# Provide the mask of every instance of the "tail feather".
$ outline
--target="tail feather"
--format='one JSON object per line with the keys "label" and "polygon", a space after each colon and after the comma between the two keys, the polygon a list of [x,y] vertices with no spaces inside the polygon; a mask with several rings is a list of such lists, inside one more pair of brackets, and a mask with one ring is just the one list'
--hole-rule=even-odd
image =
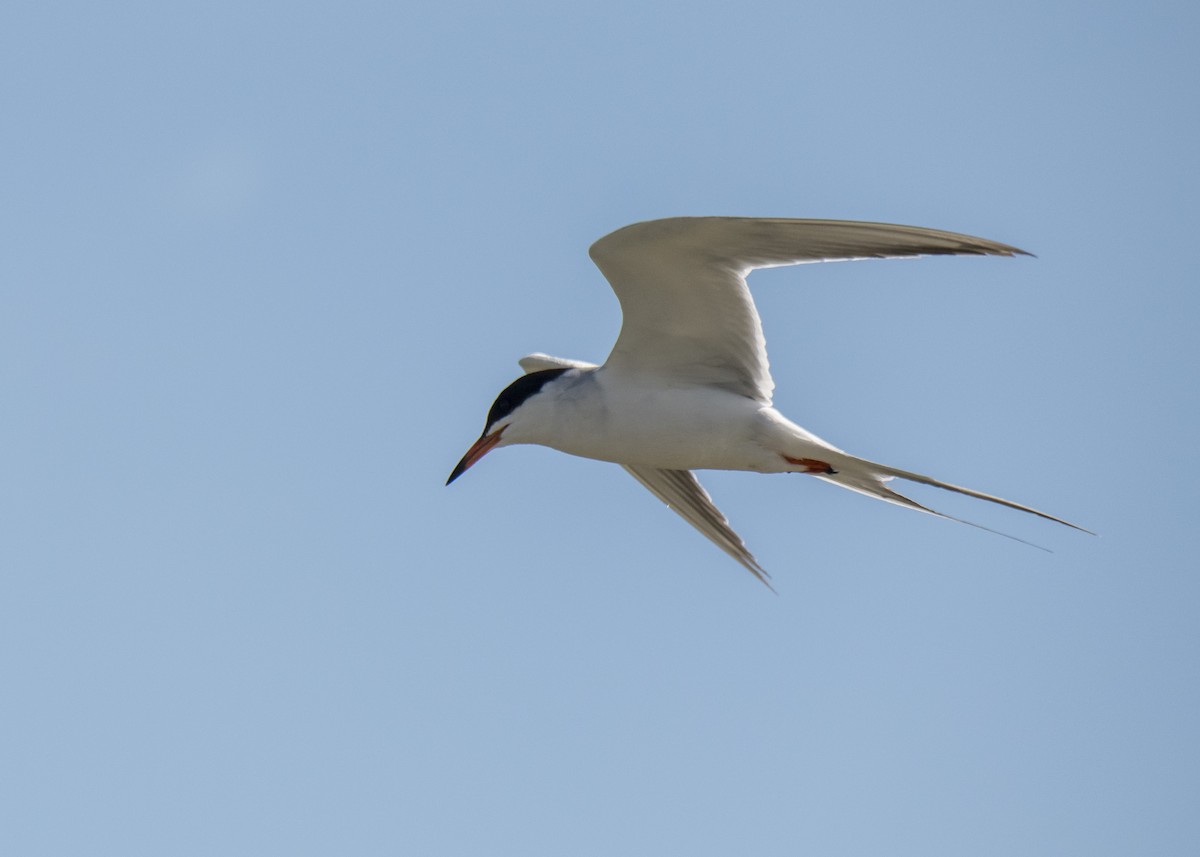
{"label": "tail feather", "polygon": [[1018,510],[1094,535],[1093,531],[1033,508],[992,495],[944,482],[925,475],[892,467],[841,453],[833,465],[836,472],[832,474],[816,474],[820,478],[845,488],[895,504],[963,523],[1029,544],[1023,540],[987,527],[930,509],[889,488],[885,483],[893,478],[899,478],[944,489]]}

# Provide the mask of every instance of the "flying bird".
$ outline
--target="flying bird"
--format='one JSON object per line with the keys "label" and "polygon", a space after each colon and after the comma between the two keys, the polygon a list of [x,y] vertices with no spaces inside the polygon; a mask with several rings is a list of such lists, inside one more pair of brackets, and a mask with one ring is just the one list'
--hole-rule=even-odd
{"label": "flying bird", "polygon": [[679,515],[768,586],[768,576],[691,471],[700,469],[803,473],[894,504],[956,521],[893,490],[888,483],[895,478],[931,485],[1036,515],[1087,532],[1084,528],[1025,505],[851,455],[792,422],[772,406],[773,388],[760,318],[745,279],[755,269],[824,261],[950,255],[1031,255],[1013,246],[966,235],[920,227],[857,221],[723,217],[677,217],[629,224],[592,244],[589,254],[615,291],[624,316],[618,339],[603,366],[536,353],[518,361],[526,373],[503,390],[490,408],[483,431],[450,474],[447,486],[493,449],[513,444],[538,444],[578,456],[617,463]]}

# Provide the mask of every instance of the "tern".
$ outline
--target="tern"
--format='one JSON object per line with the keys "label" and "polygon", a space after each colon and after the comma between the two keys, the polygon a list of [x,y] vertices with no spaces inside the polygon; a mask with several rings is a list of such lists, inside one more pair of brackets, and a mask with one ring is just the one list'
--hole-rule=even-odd
{"label": "tern", "polygon": [[752,270],[814,262],[941,255],[1032,255],[1015,247],[982,238],[921,227],[858,221],[724,217],[675,217],[631,224],[598,239],[588,252],[617,295],[624,317],[619,335],[604,365],[534,353],[518,361],[525,374],[505,388],[491,405],[483,431],[449,475],[448,486],[493,449],[516,444],[538,444],[577,456],[617,463],[695,528],[769,587],[768,576],[691,471],[700,469],[801,473],[907,508],[958,521],[896,492],[886,484],[896,478],[934,486],[1022,511],[1086,532],[1091,531],[1029,506],[851,455],[787,419],[771,405],[773,390],[761,322],[745,278]]}

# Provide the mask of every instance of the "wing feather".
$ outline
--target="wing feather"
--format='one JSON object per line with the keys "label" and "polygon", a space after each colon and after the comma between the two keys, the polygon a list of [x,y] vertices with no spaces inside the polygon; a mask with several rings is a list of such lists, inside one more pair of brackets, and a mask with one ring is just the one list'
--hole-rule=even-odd
{"label": "wing feather", "polygon": [[773,590],[768,580],[769,575],[758,563],[722,513],[716,507],[693,473],[689,471],[660,469],[623,465],[624,469],[707,538],[751,572],[763,583]]}
{"label": "wing feather", "polygon": [[621,332],[605,365],[621,371],[658,373],[674,380],[716,386],[769,403],[773,389],[762,326],[744,276],[754,269],[812,262],[933,255],[1029,255],[1017,248],[987,239],[920,227],[853,221],[711,217],[678,217],[632,224],[597,240],[588,252],[615,291],[624,313]]}

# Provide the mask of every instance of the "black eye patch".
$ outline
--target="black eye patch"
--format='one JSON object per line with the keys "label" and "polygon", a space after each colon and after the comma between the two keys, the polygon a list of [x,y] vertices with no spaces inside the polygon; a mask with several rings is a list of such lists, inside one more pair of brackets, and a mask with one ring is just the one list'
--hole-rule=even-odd
{"label": "black eye patch", "polygon": [[566,372],[567,368],[556,368],[529,373],[519,378],[502,391],[489,410],[485,432],[494,424],[508,416],[519,406],[542,389],[545,384]]}

